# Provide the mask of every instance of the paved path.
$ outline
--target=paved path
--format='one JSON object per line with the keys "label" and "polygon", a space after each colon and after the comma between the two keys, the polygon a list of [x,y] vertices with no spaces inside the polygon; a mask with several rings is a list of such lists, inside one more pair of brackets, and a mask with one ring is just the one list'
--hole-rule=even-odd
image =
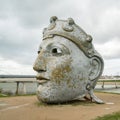
{"label": "paved path", "polygon": [[12,97],[0,98],[0,120],[90,120],[97,117],[98,116],[102,116],[106,114],[112,113],[118,111],[120,111],[120,95],[115,94],[101,93],[96,93],[98,97],[99,97],[107,103],[105,104],[98,104],[87,102],[81,102],[83,101],[72,103],[73,104],[55,105],[38,105],[39,103],[36,97],[37,96],[26,96]]}

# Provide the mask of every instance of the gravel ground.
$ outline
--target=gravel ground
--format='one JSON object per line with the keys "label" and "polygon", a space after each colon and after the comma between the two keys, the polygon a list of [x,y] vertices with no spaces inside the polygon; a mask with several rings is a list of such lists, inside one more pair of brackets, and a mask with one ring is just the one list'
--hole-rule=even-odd
{"label": "gravel ground", "polygon": [[105,104],[99,104],[93,103],[86,101],[79,101],[73,103],[54,105],[49,105],[39,104],[39,102],[36,97],[37,96],[26,96],[10,97],[0,98],[0,120],[91,120],[97,117],[98,116],[103,116],[103,115],[112,113],[118,111],[120,111],[120,94],[99,93],[98,93],[95,94],[104,101],[105,101]]}

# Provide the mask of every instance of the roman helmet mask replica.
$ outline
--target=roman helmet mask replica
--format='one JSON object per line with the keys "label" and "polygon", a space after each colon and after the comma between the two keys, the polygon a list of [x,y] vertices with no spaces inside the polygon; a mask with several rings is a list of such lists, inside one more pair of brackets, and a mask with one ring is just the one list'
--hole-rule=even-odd
{"label": "roman helmet mask replica", "polygon": [[[82,51],[87,58],[88,60],[89,58],[90,64],[89,73],[87,78],[84,83],[82,79],[81,80],[81,85],[85,87],[80,90],[84,89],[81,93],[74,98],[68,96],[68,100],[67,98],[62,100],[62,98],[59,98],[55,100],[51,98],[49,100],[49,97],[45,99],[44,98],[42,92],[42,84],[37,93],[38,99],[43,100],[41,101],[51,103],[64,102],[69,101],[75,99],[79,99],[84,98],[89,99],[92,101],[99,103],[103,103],[103,101],[95,96],[93,92],[93,90],[95,87],[99,77],[101,76],[103,69],[104,65],[103,60],[100,54],[95,50],[93,45],[92,42],[92,37],[84,32],[79,26],[75,24],[74,20],[71,18],[66,19],[68,20],[60,20],[55,16],[54,16],[50,18],[50,25],[46,28],[44,28],[43,33],[43,41],[50,40],[56,36],[62,37],[66,39],[74,44],[78,47],[80,51]],[[39,71],[40,70],[36,70],[37,64],[36,65],[35,63],[34,68],[38,73]],[[74,51],[76,51],[75,48]],[[74,59],[76,59],[75,57]],[[57,92],[56,94],[58,94]],[[88,96],[89,94],[89,98]],[[38,61],[37,62],[38,64]],[[39,77],[38,78],[39,80]],[[72,95],[72,92],[71,93]],[[73,93],[74,95],[74,92]]]}

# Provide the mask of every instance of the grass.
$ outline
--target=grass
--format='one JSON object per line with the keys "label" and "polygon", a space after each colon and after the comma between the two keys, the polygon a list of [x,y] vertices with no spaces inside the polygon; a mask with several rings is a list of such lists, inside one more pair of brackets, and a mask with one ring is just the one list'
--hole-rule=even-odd
{"label": "grass", "polygon": [[113,94],[120,95],[120,93],[108,92],[100,90],[94,90],[95,93],[100,93]]}
{"label": "grass", "polygon": [[98,82],[120,82],[120,80],[98,80]]}
{"label": "grass", "polygon": [[93,106],[96,104],[90,101],[78,100],[72,100],[74,101],[70,101],[61,103],[45,103],[41,101],[35,103],[35,105],[39,106],[37,107],[42,106],[57,106],[55,105],[59,106],[57,105],[62,106],[67,105],[76,106],[80,105],[85,106]]}
{"label": "grass", "polygon": [[0,92],[0,97],[8,97],[8,95],[2,94]]}
{"label": "grass", "polygon": [[24,96],[34,96],[36,94],[25,94],[13,95],[6,94],[0,93],[0,98],[5,97],[11,97]]}
{"label": "grass", "polygon": [[93,120],[120,120],[120,111],[112,114],[110,114],[100,117],[97,117],[97,118]]}
{"label": "grass", "polygon": [[42,106],[47,106],[47,103],[44,103],[40,101],[41,102],[35,102],[35,105],[39,106],[37,107]]}

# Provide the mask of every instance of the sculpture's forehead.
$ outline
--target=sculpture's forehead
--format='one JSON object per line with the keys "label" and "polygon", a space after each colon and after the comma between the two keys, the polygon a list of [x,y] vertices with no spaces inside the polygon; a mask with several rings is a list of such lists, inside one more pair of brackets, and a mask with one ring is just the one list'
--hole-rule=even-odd
{"label": "sculpture's forehead", "polygon": [[59,36],[55,36],[52,38],[48,38],[42,41],[40,45],[41,48],[45,48],[49,45],[53,45],[57,47],[58,46],[59,47],[63,46],[71,50],[73,48],[77,47],[75,44],[66,38]]}
{"label": "sculpture's forehead", "polygon": [[60,36],[55,36],[52,38],[48,38],[42,41],[42,42],[39,48],[39,50],[40,52],[42,48],[42,50],[47,50],[48,51],[52,49],[50,48],[57,48],[57,47],[61,49],[62,51],[66,51],[63,53],[70,53],[68,54],[72,56],[70,57],[75,57],[77,60],[78,56],[79,58],[83,57],[85,60],[87,58],[88,59],[84,53],[78,46],[68,39]]}

